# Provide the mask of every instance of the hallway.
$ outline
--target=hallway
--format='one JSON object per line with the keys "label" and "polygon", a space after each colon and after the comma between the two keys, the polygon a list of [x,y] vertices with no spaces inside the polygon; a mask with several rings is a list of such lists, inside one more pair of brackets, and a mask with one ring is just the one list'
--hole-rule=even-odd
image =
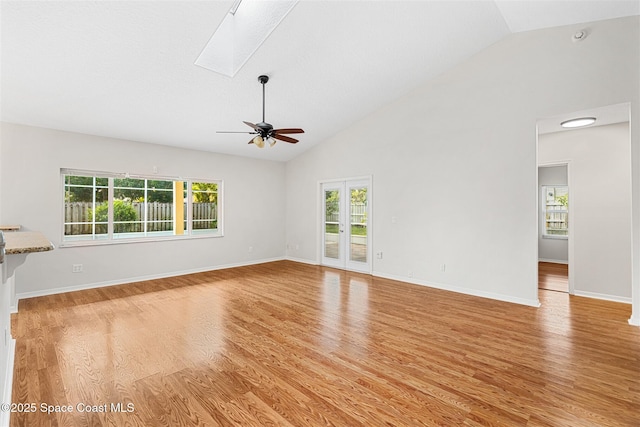
{"label": "hallway", "polygon": [[568,293],[568,264],[563,264],[544,262],[538,262],[538,288],[548,290]]}

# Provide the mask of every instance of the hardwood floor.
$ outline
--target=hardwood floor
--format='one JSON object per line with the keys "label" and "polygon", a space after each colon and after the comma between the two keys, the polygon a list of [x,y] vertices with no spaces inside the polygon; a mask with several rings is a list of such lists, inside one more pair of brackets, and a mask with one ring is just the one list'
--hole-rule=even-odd
{"label": "hardwood floor", "polygon": [[568,292],[568,265],[548,262],[538,262],[538,277],[539,289],[542,289],[560,292]]}
{"label": "hardwood floor", "polygon": [[[13,333],[17,341],[12,402],[38,405],[34,413],[12,413],[11,426],[397,426],[639,426],[640,414],[640,328],[627,325],[631,306],[540,290],[542,308],[521,306],[315,266],[283,261],[260,265],[23,300],[13,320]],[[70,412],[42,413],[42,404],[71,406]],[[132,412],[113,412],[110,404],[120,403]],[[107,412],[81,412],[86,404]]]}

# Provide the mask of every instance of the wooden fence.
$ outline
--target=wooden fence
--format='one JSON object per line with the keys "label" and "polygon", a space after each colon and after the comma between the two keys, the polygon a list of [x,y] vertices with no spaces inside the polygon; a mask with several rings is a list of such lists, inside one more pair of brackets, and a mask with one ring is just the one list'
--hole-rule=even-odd
{"label": "wooden fence", "polygon": [[[352,225],[360,224],[364,224],[367,222],[366,213],[366,204],[362,203],[352,203],[350,207],[350,213],[351,217],[350,220]],[[333,212],[327,215],[326,216],[326,223],[338,223],[339,219],[339,213],[337,212],[338,208],[336,204],[332,210]]]}
{"label": "wooden fence", "polygon": [[[93,234],[93,206],[91,202],[67,202],[65,206],[65,235],[74,235]],[[146,204],[147,213],[146,218],[147,232],[170,231],[174,230],[173,219],[173,203],[163,203],[153,202]],[[217,228],[217,211],[215,203],[192,203],[192,229],[202,229]],[[126,221],[118,221],[118,218],[114,218],[114,232],[118,233],[129,232],[143,232],[145,224],[145,203],[134,202],[130,204],[135,212],[135,219]],[[107,234],[107,222],[95,222],[95,234]],[[186,202],[183,210],[186,212]],[[186,231],[186,220],[184,226]]]}

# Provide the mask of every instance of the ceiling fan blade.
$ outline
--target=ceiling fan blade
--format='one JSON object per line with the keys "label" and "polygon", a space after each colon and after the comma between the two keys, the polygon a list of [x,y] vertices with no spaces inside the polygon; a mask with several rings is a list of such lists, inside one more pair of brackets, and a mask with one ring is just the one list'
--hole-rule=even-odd
{"label": "ceiling fan blade", "polygon": [[253,144],[254,142],[254,138],[253,138],[247,143],[249,144]]}
{"label": "ceiling fan blade", "polygon": [[256,134],[259,132],[255,132],[239,131],[216,131],[216,133],[229,133],[246,134]]}
{"label": "ceiling fan blade", "polygon": [[299,128],[285,128],[281,129],[274,129],[272,132],[275,134],[293,134],[304,133],[304,130]]}
{"label": "ceiling fan blade", "polygon": [[244,121],[242,122],[245,124],[251,127],[255,130],[259,132],[260,130],[260,128],[256,125],[250,122]]}
{"label": "ceiling fan blade", "polygon": [[273,134],[272,137],[278,140],[279,140],[291,143],[297,143],[298,141],[297,139],[291,138],[283,135]]}

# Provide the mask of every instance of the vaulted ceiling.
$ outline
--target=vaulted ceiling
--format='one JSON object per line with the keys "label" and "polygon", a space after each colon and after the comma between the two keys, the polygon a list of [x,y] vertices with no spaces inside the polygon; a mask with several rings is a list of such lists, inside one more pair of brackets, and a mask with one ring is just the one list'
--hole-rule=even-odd
{"label": "vaulted ceiling", "polygon": [[[313,147],[358,120],[511,33],[640,14],[640,1],[565,1],[300,1],[233,79],[196,66],[194,62],[234,1],[57,1],[35,2],[1,1],[1,121],[257,158],[286,161]],[[303,127],[305,131],[297,145],[278,143],[273,149],[260,149],[248,144],[249,134],[216,134],[216,130],[248,130],[242,121],[261,121],[261,88],[256,76],[267,73],[271,79],[266,88],[266,119],[276,127]]]}

